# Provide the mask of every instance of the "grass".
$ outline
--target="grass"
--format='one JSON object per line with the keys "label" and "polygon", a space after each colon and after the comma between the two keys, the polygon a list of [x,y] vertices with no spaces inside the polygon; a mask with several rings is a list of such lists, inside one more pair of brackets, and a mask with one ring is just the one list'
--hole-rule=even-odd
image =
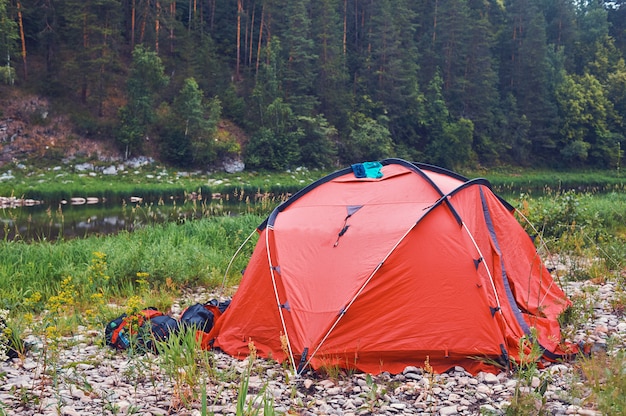
{"label": "grass", "polygon": [[623,414],[626,409],[626,354],[624,350],[620,350],[611,355],[603,353],[596,356],[592,359],[583,359],[578,365],[581,376],[587,386],[586,397],[588,401],[597,403],[597,407],[600,412],[605,415],[614,415]]}
{"label": "grass", "polygon": [[242,172],[234,174],[221,173],[183,172],[156,164],[134,169],[122,170],[116,175],[105,175],[100,171],[86,172],[74,172],[70,166],[37,169],[5,165],[0,169],[0,173],[9,174],[4,181],[0,174],[0,196],[32,199],[54,203],[74,197],[94,197],[119,202],[132,196],[143,198],[147,202],[156,202],[162,199],[185,199],[192,194],[206,198],[218,193],[229,199],[240,201],[250,200],[267,193],[282,195],[292,193],[329,172],[301,168],[281,173],[253,172]]}
{"label": "grass", "polygon": [[[120,201],[131,196],[143,197],[145,201],[155,202],[164,197],[182,199],[193,193],[207,197],[216,193],[239,200],[244,200],[262,194],[284,195],[289,194],[326,175],[329,171],[300,168],[285,172],[267,172],[247,171],[229,174],[224,172],[187,172],[154,163],[134,169],[129,167],[119,170],[117,175],[102,174],[103,165],[90,172],[79,172],[71,165],[40,167],[6,164],[0,168],[0,196],[14,196],[54,202],[73,197],[93,197],[104,198],[110,201]],[[523,193],[539,196],[546,193],[573,190],[580,192],[623,192],[626,188],[626,177],[619,172],[611,170],[597,171],[566,171],[562,172],[509,168],[500,170],[470,170],[460,173],[470,178],[483,177],[488,178],[497,192],[506,195],[515,195]],[[11,174],[3,179],[3,175]]]}
{"label": "grass", "polygon": [[[239,217],[213,217],[204,220],[164,224],[112,236],[30,244],[18,241],[0,241],[0,288],[1,308],[21,313],[31,311],[37,313],[44,309],[48,300],[58,292],[64,279],[70,276],[78,288],[78,303],[88,305],[91,301],[90,296],[99,290],[107,301],[128,298],[137,292],[138,280],[137,273],[145,274],[144,282],[156,297],[160,290],[176,293],[183,288],[198,286],[217,288],[222,284],[224,273],[230,260],[228,253],[234,253],[242,242],[249,236],[262,221],[262,217],[254,215],[244,215]],[[228,286],[236,283],[253,247],[252,241],[237,259],[227,279]],[[99,268],[106,268],[107,280],[100,276],[94,277],[94,259],[104,262]]]}
{"label": "grass", "polygon": [[461,173],[470,178],[479,177],[484,177],[488,179],[499,194],[514,195],[524,193],[539,196],[544,194],[574,190],[580,193],[623,192],[626,188],[626,175],[616,170],[607,170],[563,171],[514,168],[507,167],[502,169],[478,170],[471,170]]}

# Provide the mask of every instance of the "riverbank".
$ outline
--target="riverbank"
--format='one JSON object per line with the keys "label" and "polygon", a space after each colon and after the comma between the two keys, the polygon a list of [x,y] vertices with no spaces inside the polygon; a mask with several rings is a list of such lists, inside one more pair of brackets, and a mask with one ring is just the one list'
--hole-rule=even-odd
{"label": "riverbank", "polygon": [[[554,275],[573,301],[572,310],[561,317],[564,334],[568,340],[590,344],[600,352],[588,360],[552,365],[542,370],[529,365],[510,373],[472,377],[460,369],[441,375],[430,374],[425,363],[417,363],[400,375],[343,374],[339,369],[328,369],[324,375],[309,374],[296,381],[283,366],[259,360],[253,362],[251,375],[247,376],[248,365],[218,353],[205,355],[195,351],[180,362],[181,348],[167,356],[129,356],[111,351],[102,344],[102,325],[132,304],[152,305],[176,315],[191,300],[183,294],[190,289],[205,288],[209,294],[223,283],[231,295],[254,245],[250,243],[231,266],[229,261],[242,242],[253,235],[263,216],[220,217],[197,221],[179,221],[109,237],[29,244],[14,240],[1,242],[0,290],[5,309],[10,309],[12,323],[18,326],[18,334],[34,347],[20,358],[0,368],[0,379],[8,387],[0,393],[0,403],[20,414],[134,414],[234,414],[233,405],[241,395],[242,379],[250,384],[249,398],[288,414],[538,414],[592,414],[598,410],[606,414],[621,414],[626,406],[611,394],[626,397],[622,373],[624,362],[624,278],[624,194],[613,192],[600,197],[569,192],[552,193],[540,198],[520,198],[520,213],[531,219],[558,254]],[[612,380],[606,369],[618,371]],[[203,404],[203,386],[209,399]],[[547,256],[544,245],[540,247],[540,255]]]}
{"label": "riverbank", "polygon": [[[612,369],[592,367],[608,363],[603,351],[613,356],[626,347],[626,325],[618,311],[613,308],[615,288],[613,283],[572,282],[564,287],[571,297],[587,297],[588,317],[579,328],[563,328],[573,341],[595,346],[596,358],[549,364],[545,368],[525,367],[516,372],[482,373],[472,376],[459,366],[444,374],[434,374],[424,370],[424,362],[406,368],[402,374],[382,374],[377,376],[328,370],[325,374],[309,372],[296,379],[285,366],[267,360],[241,361],[219,352],[197,352],[194,361],[173,371],[165,361],[168,356],[148,355],[130,356],[104,346],[102,327],[79,327],[75,333],[53,340],[33,335],[26,337],[32,348],[25,356],[0,364],[0,372],[5,374],[0,393],[0,411],[9,416],[40,415],[68,415],[135,414],[145,416],[168,415],[236,415],[238,399],[245,398],[244,414],[254,414],[267,406],[272,410],[270,414],[311,415],[500,415],[510,414],[583,415],[618,414],[607,412],[614,406],[623,406],[623,399],[602,396],[601,379],[594,379],[594,371]],[[214,296],[197,290],[176,301],[171,308],[172,315],[177,317],[186,305]],[[612,361],[616,371],[626,363],[622,354],[620,361]],[[184,373],[194,371],[193,381],[185,382]],[[242,389],[241,379],[248,381],[248,390]]]}

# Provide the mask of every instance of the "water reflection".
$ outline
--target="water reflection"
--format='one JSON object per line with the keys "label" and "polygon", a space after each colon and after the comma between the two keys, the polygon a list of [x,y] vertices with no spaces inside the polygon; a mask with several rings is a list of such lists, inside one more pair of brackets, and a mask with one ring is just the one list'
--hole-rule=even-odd
{"label": "water reflection", "polygon": [[138,228],[168,222],[183,222],[211,216],[236,215],[247,212],[262,214],[269,213],[275,204],[271,201],[252,204],[248,202],[235,202],[211,199],[207,201],[197,200],[158,202],[145,203],[138,199],[133,202],[116,203],[96,202],[78,204],[71,201],[63,201],[53,207],[42,204],[26,205],[0,209],[0,237],[6,241],[20,240],[25,241],[51,241],[59,239],[83,238],[93,235],[105,235],[118,233],[123,230],[132,231]]}

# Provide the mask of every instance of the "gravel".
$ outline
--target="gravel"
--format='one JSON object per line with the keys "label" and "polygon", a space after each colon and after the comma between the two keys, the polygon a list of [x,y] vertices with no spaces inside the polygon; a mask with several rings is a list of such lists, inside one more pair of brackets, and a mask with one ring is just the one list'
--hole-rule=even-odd
{"label": "gravel", "polygon": [[[525,396],[535,398],[535,407],[550,415],[601,415],[583,398],[588,392],[575,363],[550,364],[527,376],[512,372],[468,374],[461,366],[443,374],[430,374],[415,366],[406,367],[402,374],[382,374],[375,376],[361,373],[334,375],[309,372],[296,378],[282,365],[267,360],[241,361],[219,352],[211,353],[211,368],[195,367],[203,371],[195,376],[180,369],[176,371],[177,378],[190,377],[192,383],[176,383],[162,356],[150,354],[132,356],[103,346],[103,331],[80,327],[73,336],[63,338],[56,344],[31,335],[25,339],[32,346],[25,356],[0,363],[0,415],[189,415],[236,415],[241,380],[251,367],[246,407],[251,415],[255,409],[262,415],[264,405],[270,406],[276,414],[305,415],[503,415],[516,394],[532,392],[548,383],[545,393]],[[563,327],[563,331],[573,342],[583,342],[612,351],[626,345],[626,322],[610,307],[615,288],[612,283],[597,285],[586,281],[566,284],[566,292],[584,306],[580,316],[584,321],[578,329]],[[204,408],[200,397],[204,390],[207,398]],[[181,311],[178,303],[173,309],[175,315]]]}

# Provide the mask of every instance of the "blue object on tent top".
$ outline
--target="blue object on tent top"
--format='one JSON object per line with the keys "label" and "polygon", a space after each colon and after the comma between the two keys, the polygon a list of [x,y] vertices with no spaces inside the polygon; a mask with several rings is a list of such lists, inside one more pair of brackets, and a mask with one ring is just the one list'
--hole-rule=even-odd
{"label": "blue object on tent top", "polygon": [[353,171],[356,178],[381,178],[383,175],[381,171],[382,165],[380,162],[364,162],[351,165]]}

